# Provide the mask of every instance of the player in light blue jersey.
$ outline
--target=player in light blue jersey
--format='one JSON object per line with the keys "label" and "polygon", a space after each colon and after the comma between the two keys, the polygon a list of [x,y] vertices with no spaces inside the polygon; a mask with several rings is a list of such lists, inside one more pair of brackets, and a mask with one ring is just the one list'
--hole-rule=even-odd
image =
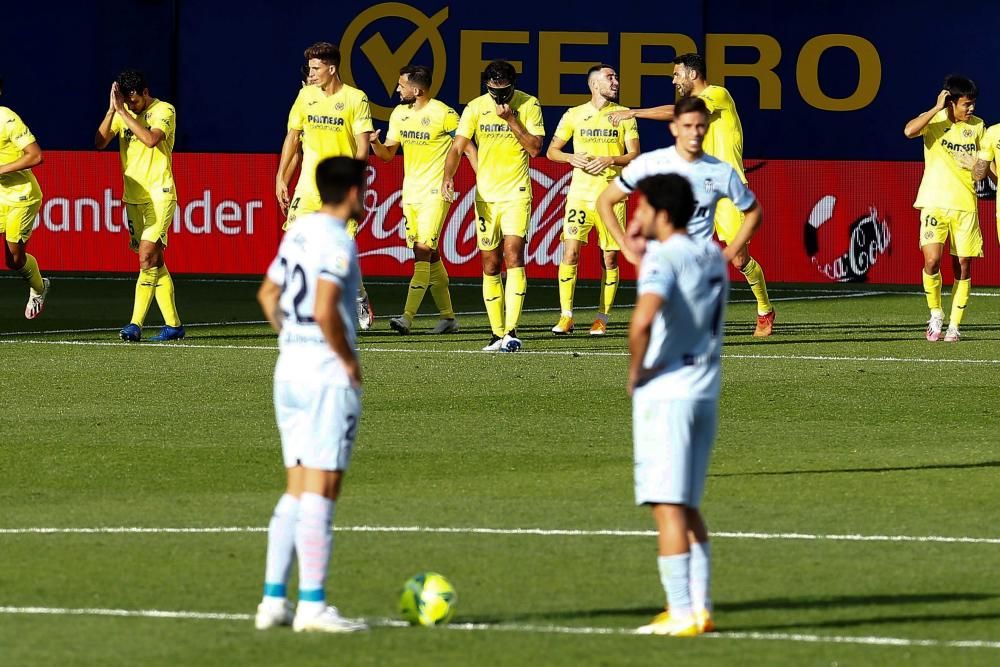
{"label": "player in light blue jersey", "polygon": [[722,252],[728,263],[747,244],[761,223],[761,207],[753,194],[741,180],[738,173],[728,164],[704,153],[702,145],[708,125],[708,113],[704,101],[697,97],[687,97],[677,102],[670,128],[675,138],[675,146],[642,154],[631,162],[598,198],[597,207],[602,223],[622,249],[627,259],[635,265],[643,243],[635,230],[623,231],[614,216],[614,206],[628,197],[640,180],[651,175],[673,173],[684,176],[690,183],[696,202],[696,207],[688,226],[688,233],[691,237],[710,239],[713,233],[716,205],[722,198],[728,198],[746,216],[736,235]]}
{"label": "player in light blue jersey", "polygon": [[630,351],[629,390],[633,398],[634,475],[636,504],[650,505],[658,530],[658,567],[668,603],[667,610],[637,631],[641,634],[691,636],[714,630],[709,593],[710,565],[709,536],[699,509],[718,420],[718,406],[721,383],[721,353],[725,306],[728,294],[727,270],[720,248],[709,238],[689,236],[686,227],[700,205],[688,181],[679,174],[652,175],[635,184],[641,196],[631,225],[648,242],[639,272],[637,301],[628,335]]}
{"label": "player in light blue jersey", "polygon": [[[299,218],[283,239],[257,296],[265,315],[279,335],[280,352],[274,375],[274,401],[287,477],[287,489],[276,506],[269,525],[264,592],[254,623],[261,630],[281,625],[292,625],[295,631],[352,632],[368,629],[364,623],[341,617],[337,609],[326,604],[325,585],[332,547],[332,521],[341,483],[351,457],[360,417],[361,371],[355,348],[356,332],[355,304],[361,277],[356,246],[346,231],[347,220],[358,219],[363,211],[366,162],[346,157],[333,157],[318,163],[315,180],[323,206],[318,212]],[[297,550],[299,593],[295,614],[287,598],[287,583]]]}

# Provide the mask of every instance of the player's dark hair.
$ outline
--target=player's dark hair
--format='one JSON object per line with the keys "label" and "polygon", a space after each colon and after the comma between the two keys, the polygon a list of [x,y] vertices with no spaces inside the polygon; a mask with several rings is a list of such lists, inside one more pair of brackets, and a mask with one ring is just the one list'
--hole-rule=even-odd
{"label": "player's dark hair", "polygon": [[317,42],[305,50],[304,56],[307,60],[318,59],[328,65],[331,65],[339,69],[341,61],[341,55],[338,47],[331,43],[327,42]]}
{"label": "player's dark hair", "polygon": [[704,101],[699,97],[684,97],[677,101],[674,107],[674,117],[676,118],[686,113],[695,112],[699,112],[708,115],[708,110]]}
{"label": "player's dark hair", "polygon": [[706,66],[704,57],[696,53],[688,53],[677,56],[673,61],[674,65],[681,65],[689,69],[696,71],[701,79],[706,80]]}
{"label": "player's dark hair", "polygon": [[512,85],[515,83],[517,74],[513,65],[507,61],[501,60],[496,60],[489,63],[484,70],[482,76],[483,82],[506,83]]}
{"label": "player's dark hair", "polygon": [[367,162],[342,156],[325,159],[318,164],[316,170],[315,181],[323,204],[339,205],[345,201],[351,188],[356,187],[363,192],[365,188]]}
{"label": "player's dark hair", "polygon": [[587,70],[587,76],[588,82],[591,75],[602,70],[606,68],[615,71],[615,68],[611,65],[605,64],[601,63],[603,64],[598,64],[591,67]]}
{"label": "player's dark hair", "polygon": [[429,90],[432,82],[432,68],[422,65],[410,65],[400,69],[400,75],[406,75],[409,83],[418,87],[424,90]]}
{"label": "player's dark hair", "polygon": [[659,174],[644,178],[637,184],[637,188],[656,212],[666,211],[674,228],[679,229],[686,229],[689,221],[695,210],[695,201],[690,182],[684,177],[677,174]]}
{"label": "player's dark hair", "polygon": [[966,97],[974,101],[978,96],[978,88],[974,81],[962,75],[953,74],[946,77],[943,84],[943,89],[949,91],[949,102],[956,102],[962,97]]}
{"label": "player's dark hair", "polygon": [[132,69],[128,69],[119,74],[116,80],[119,90],[126,97],[133,93],[141,95],[148,87],[144,74],[140,70]]}

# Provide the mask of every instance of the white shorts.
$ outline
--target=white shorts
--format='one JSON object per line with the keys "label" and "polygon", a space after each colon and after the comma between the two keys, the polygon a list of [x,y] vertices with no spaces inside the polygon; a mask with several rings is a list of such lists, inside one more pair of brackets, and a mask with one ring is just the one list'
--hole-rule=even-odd
{"label": "white shorts", "polygon": [[276,380],[274,384],[274,398],[276,417],[281,439],[284,464],[286,468],[298,466],[329,471],[344,471],[348,467],[356,437],[361,410],[359,391],[352,387],[321,380]]}
{"label": "white shorts", "polygon": [[708,467],[718,423],[718,401],[708,399],[692,400],[662,398],[656,395],[656,388],[649,386],[635,389],[633,398],[634,479],[636,504],[676,504],[698,509],[704,490]]}

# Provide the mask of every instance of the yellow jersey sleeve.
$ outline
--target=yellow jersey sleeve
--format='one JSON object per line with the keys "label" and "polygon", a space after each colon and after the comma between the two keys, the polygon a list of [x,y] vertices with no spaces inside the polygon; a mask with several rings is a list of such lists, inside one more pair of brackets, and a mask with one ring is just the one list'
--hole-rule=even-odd
{"label": "yellow jersey sleeve", "polygon": [[456,111],[450,107],[445,106],[446,110],[443,122],[443,127],[445,132],[454,137],[457,131],[458,125],[459,127],[460,118]]}
{"label": "yellow jersey sleeve", "polygon": [[476,98],[468,103],[461,115],[460,121],[455,134],[471,140],[475,138],[476,129],[478,124],[479,116],[478,104],[481,98]]}
{"label": "yellow jersey sleeve", "polygon": [[624,140],[627,142],[639,139],[639,135],[637,121],[633,118],[621,122],[619,126],[623,128],[624,134]]}
{"label": "yellow jersey sleeve", "polygon": [[172,136],[174,131],[176,111],[173,106],[164,102],[159,102],[150,111],[148,122],[150,130],[157,129],[161,130],[166,136]]}
{"label": "yellow jersey sleeve", "polygon": [[953,123],[949,118],[946,110],[942,110],[932,118],[922,133],[924,146],[925,168],[914,204],[915,208],[939,208],[962,211],[977,211],[977,201],[971,172],[960,165],[957,159],[963,154],[979,154],[984,131],[983,121],[974,115],[967,121]]}
{"label": "yellow jersey sleeve", "polygon": [[294,101],[289,113],[287,125],[287,129],[291,130],[302,131],[304,128],[304,118],[303,109],[305,105],[303,100],[306,93],[311,87],[307,86],[301,90]]}
{"label": "yellow jersey sleeve", "polygon": [[987,162],[991,162],[995,161],[1000,153],[1000,124],[996,124],[987,129],[984,133],[980,145],[980,149],[978,153],[978,158]]}
{"label": "yellow jersey sleeve", "polygon": [[731,110],[733,107],[732,100],[725,88],[719,86],[709,85],[699,96],[705,103],[710,114],[724,110]]}
{"label": "yellow jersey sleeve", "polygon": [[566,111],[561,118],[557,126],[553,136],[565,142],[569,142],[573,138],[574,128],[574,108]]}
{"label": "yellow jersey sleeve", "polygon": [[366,95],[362,92],[358,90],[354,100],[353,109],[352,130],[354,135],[357,135],[374,131],[369,102]]}
{"label": "yellow jersey sleeve", "polygon": [[402,106],[397,106],[391,113],[390,115],[388,128],[385,136],[386,140],[397,144],[401,144],[400,128],[399,128]]}
{"label": "yellow jersey sleeve", "polygon": [[[20,158],[28,145],[37,142],[30,130],[13,110],[0,106],[0,164],[7,164]],[[24,169],[15,172],[0,175],[0,204],[18,206],[30,205],[41,201],[41,191],[31,169]]]}
{"label": "yellow jersey sleeve", "polygon": [[527,99],[519,110],[518,116],[529,133],[536,136],[545,137],[545,132],[541,105],[538,99],[532,96],[526,96]]}

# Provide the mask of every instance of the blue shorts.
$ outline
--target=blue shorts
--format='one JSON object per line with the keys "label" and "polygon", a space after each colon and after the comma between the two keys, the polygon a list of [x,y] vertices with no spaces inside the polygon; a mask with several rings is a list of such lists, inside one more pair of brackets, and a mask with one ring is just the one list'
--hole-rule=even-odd
{"label": "blue shorts", "polygon": [[690,400],[660,397],[654,384],[635,389],[633,399],[634,479],[636,504],[676,504],[698,509],[703,495],[710,458],[718,423],[718,401],[709,399]]}

